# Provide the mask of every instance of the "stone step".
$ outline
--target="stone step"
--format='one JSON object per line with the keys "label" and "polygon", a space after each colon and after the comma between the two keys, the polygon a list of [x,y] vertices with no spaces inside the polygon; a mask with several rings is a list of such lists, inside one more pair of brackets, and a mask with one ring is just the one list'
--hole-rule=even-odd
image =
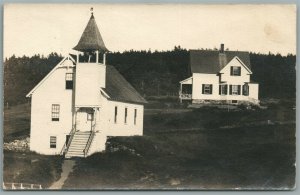
{"label": "stone step", "polygon": [[69,151],[82,151],[86,148],[85,147],[79,148],[72,147],[74,148],[70,148]]}
{"label": "stone step", "polygon": [[87,146],[85,145],[72,145],[68,148],[70,149],[75,148],[85,148]]}
{"label": "stone step", "polygon": [[70,145],[69,148],[76,147],[84,147],[88,144],[84,143],[86,144],[74,144],[74,143]]}
{"label": "stone step", "polygon": [[88,135],[92,132],[75,132],[75,135]]}
{"label": "stone step", "polygon": [[85,135],[79,135],[75,134],[74,137],[89,137],[90,135],[91,134]]}
{"label": "stone step", "polygon": [[90,135],[91,133],[92,132],[84,133],[77,133],[77,132],[73,135],[84,135],[82,136],[86,135]]}
{"label": "stone step", "polygon": [[77,155],[77,154],[81,155],[85,154],[83,152],[75,151],[70,151],[66,154],[69,155]]}
{"label": "stone step", "polygon": [[75,142],[87,142],[89,140],[87,139],[73,139],[72,142],[74,141]]}
{"label": "stone step", "polygon": [[87,142],[89,140],[87,139],[72,139],[72,143],[73,141],[76,142]]}
{"label": "stone step", "polygon": [[74,138],[87,138],[91,135],[74,135],[73,139]]}
{"label": "stone step", "polygon": [[81,137],[78,136],[77,137],[73,137],[73,139],[88,139],[89,137],[90,136],[86,137],[83,137],[79,136]]}
{"label": "stone step", "polygon": [[66,155],[66,158],[77,157],[84,157],[84,154],[73,154],[69,155]]}
{"label": "stone step", "polygon": [[65,158],[79,157],[84,157],[83,153],[82,155],[66,155]]}
{"label": "stone step", "polygon": [[86,142],[79,141],[81,142],[77,141],[74,141],[76,142],[72,142],[70,145],[70,146],[75,145],[86,145],[88,143]]}

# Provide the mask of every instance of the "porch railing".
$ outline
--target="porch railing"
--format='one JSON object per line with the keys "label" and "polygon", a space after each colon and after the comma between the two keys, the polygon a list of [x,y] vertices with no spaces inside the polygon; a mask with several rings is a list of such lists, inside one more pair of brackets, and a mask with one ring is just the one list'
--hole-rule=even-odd
{"label": "porch railing", "polygon": [[179,96],[181,99],[192,99],[192,94],[188,94],[180,93]]}

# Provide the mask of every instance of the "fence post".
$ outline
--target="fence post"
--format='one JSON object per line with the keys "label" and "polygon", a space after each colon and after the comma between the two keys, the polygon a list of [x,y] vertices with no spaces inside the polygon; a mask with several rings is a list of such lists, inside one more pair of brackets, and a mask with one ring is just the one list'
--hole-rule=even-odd
{"label": "fence post", "polygon": [[33,184],[31,184],[31,189],[33,189]]}
{"label": "fence post", "polygon": [[41,185],[39,185],[39,189],[42,189]]}
{"label": "fence post", "polygon": [[5,183],[3,181],[3,189],[6,189]]}
{"label": "fence post", "polygon": [[21,182],[20,189],[24,189],[23,186],[23,184]]}
{"label": "fence post", "polygon": [[16,189],[14,185],[14,183],[12,183],[12,189]]}

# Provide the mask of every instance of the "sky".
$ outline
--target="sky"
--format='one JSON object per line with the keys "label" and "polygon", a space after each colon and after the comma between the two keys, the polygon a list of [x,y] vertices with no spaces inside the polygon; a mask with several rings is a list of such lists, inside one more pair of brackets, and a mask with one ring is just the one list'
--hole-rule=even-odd
{"label": "sky", "polygon": [[178,4],[7,4],[4,8],[4,57],[17,56],[31,56],[35,54],[47,55],[53,51],[63,55],[76,52],[72,49],[78,42],[91,14],[90,8],[93,7],[95,19],[106,46],[110,51],[139,50],[172,50],[176,44],[186,49],[219,48],[221,43],[225,43],[225,48],[231,50],[248,51],[264,53],[270,52],[285,55],[289,53],[296,54],[296,5],[278,5],[274,4],[264,5],[224,5]]}

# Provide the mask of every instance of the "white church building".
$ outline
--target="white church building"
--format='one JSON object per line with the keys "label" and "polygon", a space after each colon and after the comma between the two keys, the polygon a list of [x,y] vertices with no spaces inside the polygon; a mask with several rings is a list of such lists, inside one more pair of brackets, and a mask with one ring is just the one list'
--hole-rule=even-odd
{"label": "white church building", "polygon": [[194,104],[259,104],[259,84],[251,81],[250,77],[253,73],[251,69],[250,58],[249,52],[241,51],[232,51],[224,50],[224,44],[221,44],[220,50],[190,50],[190,56],[189,71],[191,76],[184,80],[180,81],[179,98],[181,102],[186,101],[192,102]]}
{"label": "white church building", "polygon": [[143,121],[145,100],[124,78],[113,66],[106,64],[106,54],[108,51],[102,39],[94,17],[92,13],[89,21],[78,43],[73,49],[77,51],[75,55],[69,55],[62,59],[62,61],[54,67],[52,71],[29,92],[26,96],[31,98],[31,120],[30,143],[30,150],[41,154],[52,155],[65,155],[66,158],[75,157],[85,157],[97,152],[105,150],[106,141],[108,136],[126,136],[143,135]]}

